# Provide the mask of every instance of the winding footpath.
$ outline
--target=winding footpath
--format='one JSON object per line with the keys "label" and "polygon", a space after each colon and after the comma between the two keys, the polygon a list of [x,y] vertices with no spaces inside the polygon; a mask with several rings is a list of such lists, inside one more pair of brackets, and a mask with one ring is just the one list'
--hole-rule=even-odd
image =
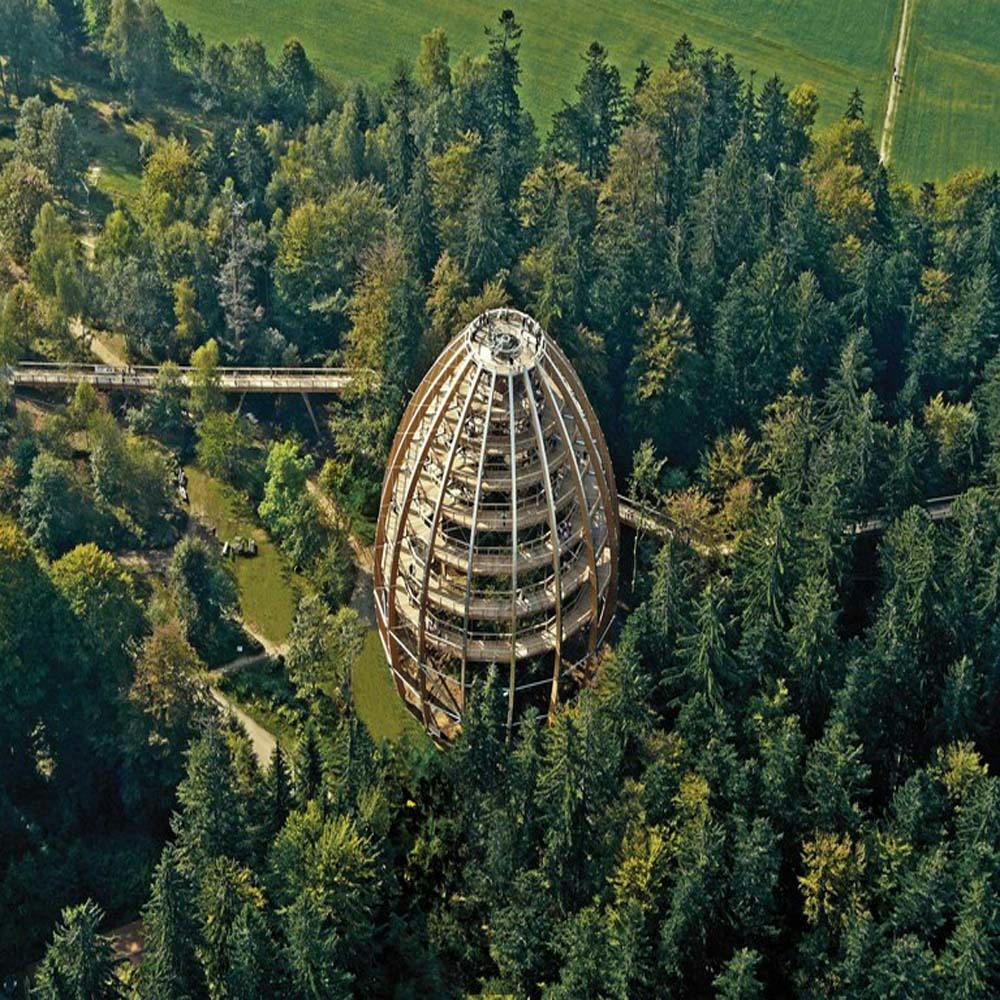
{"label": "winding footpath", "polygon": [[209,690],[213,699],[224,712],[231,713],[241,724],[246,731],[251,741],[255,755],[262,770],[267,770],[273,752],[277,742],[273,734],[253,720],[250,716],[224,694],[216,686],[210,686]]}
{"label": "winding footpath", "polygon": [[889,93],[882,130],[879,155],[882,163],[888,163],[890,158],[900,91],[902,83],[906,54],[915,0],[902,0],[902,8],[890,82]]}
{"label": "winding footpath", "polygon": [[[262,770],[267,770],[277,741],[274,735],[254,720],[214,684],[209,684],[210,695],[223,711],[232,713],[245,729],[251,741],[254,751]],[[219,678],[262,660],[283,658],[287,651],[287,645],[274,643],[243,621],[243,629],[263,647],[261,652],[242,655],[216,669],[213,673],[215,678]]]}

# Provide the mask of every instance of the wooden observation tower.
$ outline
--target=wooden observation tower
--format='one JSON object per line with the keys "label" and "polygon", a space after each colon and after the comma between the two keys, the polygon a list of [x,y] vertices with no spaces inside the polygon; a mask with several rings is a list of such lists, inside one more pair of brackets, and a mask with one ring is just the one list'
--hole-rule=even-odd
{"label": "wooden observation tower", "polygon": [[507,706],[507,726],[512,728],[522,705],[532,702],[551,711],[584,677],[615,611],[618,565],[618,501],[609,454],[597,418],[567,357],[531,317],[510,308],[479,315],[445,348],[414,393],[393,442],[383,487],[375,547],[374,588],[379,632],[399,694],[436,739],[448,739],[457,732],[470,689],[484,682],[490,664],[495,664]]}

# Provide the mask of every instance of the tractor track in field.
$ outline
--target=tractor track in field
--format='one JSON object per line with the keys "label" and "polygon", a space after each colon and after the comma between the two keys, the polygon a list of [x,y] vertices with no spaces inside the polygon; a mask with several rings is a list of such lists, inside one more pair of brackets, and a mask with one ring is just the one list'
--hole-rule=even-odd
{"label": "tractor track in field", "polygon": [[889,92],[881,136],[879,155],[882,162],[887,164],[890,159],[899,99],[914,7],[916,0],[903,0],[896,46],[894,53]]}

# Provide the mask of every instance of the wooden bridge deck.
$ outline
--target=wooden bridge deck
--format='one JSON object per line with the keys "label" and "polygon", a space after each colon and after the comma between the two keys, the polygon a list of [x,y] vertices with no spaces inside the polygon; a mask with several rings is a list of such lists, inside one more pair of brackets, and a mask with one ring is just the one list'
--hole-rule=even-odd
{"label": "wooden bridge deck", "polygon": [[[0,372],[11,385],[37,388],[74,386],[80,382],[88,382],[98,389],[147,391],[155,388],[159,369],[152,365],[120,366],[97,364],[68,364],[44,362],[21,362]],[[221,391],[236,393],[340,393],[351,383],[355,373],[348,368],[226,367],[216,369]],[[621,494],[619,498],[619,517],[623,524],[663,539],[669,538],[674,531],[666,515]],[[845,527],[845,535],[862,535],[881,533],[889,523],[883,515],[875,514]],[[928,499],[923,504],[933,521],[950,519],[954,495]],[[190,387],[194,369],[185,366],[179,368],[182,385]]]}
{"label": "wooden bridge deck", "polygon": [[[61,387],[70,388],[81,382],[87,382],[99,389],[148,391],[155,388],[159,371],[156,366],[115,366],[99,364],[68,364],[37,362],[23,362],[9,368],[7,376],[11,385],[34,388]],[[239,393],[336,393],[344,390],[352,381],[353,373],[347,368],[292,368],[224,367],[217,369],[218,385],[221,391]],[[182,385],[190,386],[194,369],[187,367],[179,367]]]}
{"label": "wooden bridge deck", "polygon": [[[669,519],[662,513],[640,504],[628,497],[619,495],[619,513],[621,522],[636,530],[640,530],[665,540],[673,535],[673,527]],[[850,536],[860,536],[882,533],[888,526],[893,518],[877,512],[861,520],[848,524],[844,527],[844,534]],[[951,519],[953,503],[958,499],[957,494],[926,499],[920,503],[932,521],[936,522]]]}

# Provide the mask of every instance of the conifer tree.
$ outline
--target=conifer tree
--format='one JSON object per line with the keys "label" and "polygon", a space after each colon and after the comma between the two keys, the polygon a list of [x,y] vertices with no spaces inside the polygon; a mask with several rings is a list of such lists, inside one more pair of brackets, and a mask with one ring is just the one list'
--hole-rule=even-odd
{"label": "conifer tree", "polygon": [[584,57],[586,68],[576,88],[579,100],[573,105],[564,102],[564,108],[554,116],[549,143],[559,155],[575,164],[591,178],[603,177],[610,165],[610,151],[617,139],[622,125],[625,102],[624,93],[617,68],[608,63],[606,50],[598,42],[592,42]]}
{"label": "conifer tree", "polygon": [[202,872],[212,859],[222,856],[237,859],[245,858],[247,851],[247,822],[246,805],[237,790],[232,756],[224,734],[217,725],[210,725],[204,735],[194,742],[188,752],[187,773],[176,791],[180,808],[171,819],[171,826],[185,862],[197,876]]}
{"label": "conifer tree", "polygon": [[33,994],[43,1000],[113,1000],[124,997],[125,993],[114,972],[114,961],[111,939],[98,932],[105,915],[93,901],[89,900],[81,905],[65,909],[37,972]]}
{"label": "conifer tree", "polygon": [[764,995],[763,986],[758,977],[758,969],[760,962],[760,955],[752,949],[743,948],[734,953],[714,982],[716,1000],[757,1000]]}
{"label": "conifer tree", "polygon": [[293,805],[293,791],[292,776],[280,743],[276,743],[271,755],[270,762],[265,777],[265,793],[267,797],[267,814],[265,826],[268,837],[273,838],[284,824]]}
{"label": "conifer tree", "polygon": [[394,204],[400,204],[409,190],[413,180],[415,163],[419,156],[413,132],[413,108],[416,96],[416,89],[405,68],[398,72],[389,90],[386,146],[387,174],[387,188],[390,201]]}
{"label": "conifer tree", "polygon": [[300,808],[304,808],[311,801],[318,799],[321,795],[323,784],[323,766],[316,731],[310,720],[303,729],[296,746],[292,764],[293,784],[296,802]]}
{"label": "conifer tree", "polygon": [[201,974],[195,953],[197,926],[195,918],[193,886],[189,874],[185,871],[180,851],[169,843],[164,849],[154,875],[149,900],[143,910],[143,960],[140,967],[138,992],[141,1000],[185,1000],[200,993]]}

